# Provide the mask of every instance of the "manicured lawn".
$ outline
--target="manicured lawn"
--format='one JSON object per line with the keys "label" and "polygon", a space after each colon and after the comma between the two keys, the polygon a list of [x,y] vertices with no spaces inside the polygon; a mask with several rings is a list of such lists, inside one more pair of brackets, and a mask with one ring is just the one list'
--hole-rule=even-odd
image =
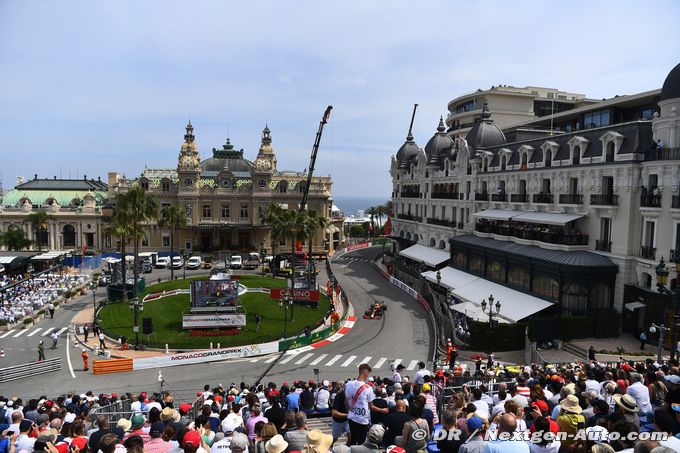
{"label": "manicured lawn", "polygon": [[[164,348],[167,342],[172,349],[187,349],[208,348],[211,341],[216,348],[218,342],[222,347],[265,342],[280,339],[283,335],[283,323],[284,310],[280,308],[277,301],[272,301],[266,293],[251,293],[244,294],[240,299],[243,306],[247,313],[247,326],[237,335],[209,337],[191,337],[181,330],[181,313],[189,310],[189,295],[178,295],[151,301],[144,305],[144,309],[140,314],[140,332],[143,317],[152,318],[155,335],[150,337],[150,346]],[[126,304],[119,302],[106,305],[100,313],[101,324],[108,336],[115,338],[122,336],[128,337],[130,343],[134,343],[133,322],[133,314]],[[318,309],[301,306],[294,306],[294,321],[290,323],[290,311],[287,326],[288,336],[301,332],[306,325],[313,326],[320,322],[329,309],[329,302],[323,294]],[[285,285],[285,280],[247,276],[239,281],[245,286],[262,288],[269,279],[267,286],[281,282]],[[149,287],[149,292],[154,292],[177,288],[189,288],[189,281],[179,280]],[[255,333],[255,313],[260,313],[263,319],[259,333]],[[147,338],[140,335],[142,341]]]}

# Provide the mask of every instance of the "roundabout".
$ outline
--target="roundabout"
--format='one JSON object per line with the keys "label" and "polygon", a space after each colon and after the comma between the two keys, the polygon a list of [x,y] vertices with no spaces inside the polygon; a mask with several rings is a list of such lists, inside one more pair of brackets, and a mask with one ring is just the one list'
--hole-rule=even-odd
{"label": "roundabout", "polygon": [[[291,309],[280,306],[279,301],[270,299],[269,289],[280,289],[286,287],[286,280],[249,275],[239,276],[239,300],[246,312],[246,326],[240,329],[224,330],[207,329],[190,331],[182,330],[182,314],[189,310],[190,300],[189,291],[191,279],[176,280],[149,286],[140,296],[145,299],[139,318],[152,318],[153,333],[149,335],[140,335],[142,343],[149,348],[165,349],[167,343],[168,348],[177,350],[196,349],[205,349],[218,344],[222,347],[229,347],[269,342],[300,333],[307,326],[313,329],[322,323],[329,310],[330,304],[326,296],[322,294],[317,308],[297,304]],[[122,337],[134,338],[133,323],[133,312],[126,303],[116,302],[105,305],[98,313],[99,322],[106,336],[115,339]],[[259,332],[256,328],[256,315],[262,317]],[[207,277],[197,277],[197,279],[207,279]]]}

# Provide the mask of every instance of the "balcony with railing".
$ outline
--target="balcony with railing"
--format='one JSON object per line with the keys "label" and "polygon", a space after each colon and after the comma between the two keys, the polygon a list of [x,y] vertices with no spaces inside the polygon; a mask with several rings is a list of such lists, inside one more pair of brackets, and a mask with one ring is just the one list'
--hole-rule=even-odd
{"label": "balcony with railing", "polygon": [[529,202],[529,198],[528,194],[511,194],[510,201],[514,203],[527,203]]}
{"label": "balcony with railing", "polygon": [[417,191],[402,191],[400,194],[401,198],[421,198],[421,192]]}
{"label": "balcony with railing", "polygon": [[489,199],[489,194],[486,192],[482,193],[475,193],[475,201],[488,201]]}
{"label": "balcony with railing", "polygon": [[497,193],[491,195],[491,200],[497,202],[503,202],[507,201],[507,194],[505,193]]}
{"label": "balcony with railing", "polygon": [[583,204],[583,195],[579,194],[560,194],[559,197],[559,203],[562,204]]}
{"label": "balcony with railing", "polygon": [[434,192],[429,196],[433,199],[458,199],[459,195],[458,191],[454,193],[446,192]]}
{"label": "balcony with railing", "polygon": [[610,241],[600,240],[596,240],[595,249],[599,251],[610,252],[611,252],[611,248],[612,242]]}
{"label": "balcony with railing", "polygon": [[654,149],[649,149],[645,154],[644,161],[653,161],[680,160],[680,148],[664,148],[660,149],[656,148]]}
{"label": "balcony with railing", "polygon": [[656,247],[642,246],[641,245],[638,257],[649,260],[656,261]]}
{"label": "balcony with railing", "polygon": [[674,209],[680,209],[680,197],[679,195],[676,195],[672,196],[672,203],[671,208]]}
{"label": "balcony with railing", "polygon": [[533,203],[537,203],[552,204],[553,202],[553,195],[551,194],[540,193],[538,194],[534,194],[533,197]]}
{"label": "balcony with railing", "polygon": [[641,193],[640,206],[643,207],[660,208],[662,200],[662,193]]}
{"label": "balcony with railing", "polygon": [[592,194],[590,200],[590,205],[613,206],[618,206],[618,195],[612,194]]}
{"label": "balcony with railing", "polygon": [[422,217],[409,214],[402,213],[397,215],[397,219],[401,220],[416,221],[420,222],[422,221]]}
{"label": "balcony with railing", "polygon": [[581,234],[579,230],[573,230],[566,235],[561,228],[550,227],[546,225],[530,224],[519,226],[507,224],[495,223],[477,222],[475,225],[475,231],[483,233],[488,233],[503,236],[513,237],[517,239],[535,241],[550,244],[573,246],[588,246],[589,236]]}
{"label": "balcony with railing", "polygon": [[453,227],[455,226],[455,222],[441,219],[431,218],[426,218],[426,223],[434,225],[444,226],[449,227]]}

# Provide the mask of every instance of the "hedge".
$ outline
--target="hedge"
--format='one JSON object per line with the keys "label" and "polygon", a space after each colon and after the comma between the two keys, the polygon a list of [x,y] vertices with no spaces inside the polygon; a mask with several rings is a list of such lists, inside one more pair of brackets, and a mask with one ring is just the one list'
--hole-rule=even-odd
{"label": "hedge", "polygon": [[29,317],[30,318],[26,318],[23,320],[23,324],[28,325],[33,323],[33,319]]}
{"label": "hedge", "polygon": [[469,346],[470,350],[484,352],[508,351],[524,349],[525,343],[525,330],[528,325],[524,323],[506,324],[500,323],[493,331],[489,331],[489,324],[484,322],[470,321],[468,324],[470,335],[470,342]]}
{"label": "hedge", "polygon": [[594,337],[594,318],[591,316],[562,316],[559,320],[559,336],[561,340],[568,341],[576,339],[589,338]]}

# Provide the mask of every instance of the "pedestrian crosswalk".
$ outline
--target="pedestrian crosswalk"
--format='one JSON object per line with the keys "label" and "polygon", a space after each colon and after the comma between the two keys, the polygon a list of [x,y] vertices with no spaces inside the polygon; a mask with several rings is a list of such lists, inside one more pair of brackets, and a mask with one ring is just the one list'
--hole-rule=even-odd
{"label": "pedestrian crosswalk", "polygon": [[330,355],[326,353],[322,354],[318,354],[313,351],[306,350],[301,352],[295,351],[285,352],[281,358],[279,353],[273,355],[260,357],[255,357],[248,360],[251,363],[260,363],[270,364],[279,359],[277,365],[294,365],[321,367],[327,367],[356,368],[359,364],[366,363],[370,365],[373,370],[391,370],[391,367],[402,363],[407,364],[406,370],[411,371],[416,370],[419,360],[414,360],[394,359],[386,357],[377,357],[346,354],[342,354]]}
{"label": "pedestrian crosswalk", "polygon": [[19,328],[15,329],[11,329],[5,332],[0,331],[0,339],[14,338],[25,337],[31,337],[35,336],[46,337],[50,335],[53,331],[57,333],[57,335],[62,336],[68,329],[68,327],[49,327],[51,328],[33,327],[35,328],[23,329]]}

